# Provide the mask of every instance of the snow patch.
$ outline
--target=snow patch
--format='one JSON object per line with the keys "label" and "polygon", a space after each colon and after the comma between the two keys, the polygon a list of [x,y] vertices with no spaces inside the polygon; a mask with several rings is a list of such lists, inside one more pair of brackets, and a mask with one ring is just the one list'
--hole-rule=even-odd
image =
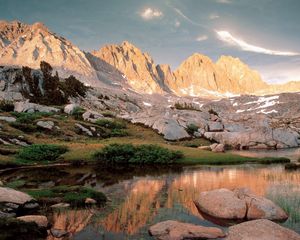
{"label": "snow patch", "polygon": [[151,103],[143,102],[144,105],[147,106],[151,107],[153,105]]}

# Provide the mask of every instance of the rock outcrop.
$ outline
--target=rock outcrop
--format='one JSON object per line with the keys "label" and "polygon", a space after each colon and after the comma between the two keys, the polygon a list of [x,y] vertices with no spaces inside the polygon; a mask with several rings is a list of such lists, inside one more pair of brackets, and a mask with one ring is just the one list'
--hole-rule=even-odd
{"label": "rock outcrop", "polygon": [[93,51],[92,54],[97,57],[110,64],[116,68],[125,75],[122,76],[127,79],[130,86],[136,91],[150,94],[155,93],[163,93],[163,85],[160,79],[160,77],[153,60],[149,54],[143,52],[139,49],[130,43],[126,41],[119,45],[108,45],[103,47],[98,51]]}
{"label": "rock outcrop", "polygon": [[11,22],[1,21],[0,24],[0,65],[9,65],[28,66],[34,69],[39,68],[40,62],[45,61],[52,65],[54,68],[61,76],[66,77],[73,75],[83,80],[88,84],[97,85],[98,81],[96,72],[83,52],[76,46],[66,39],[52,32],[43,24],[38,22],[31,25],[26,24],[16,21]]}

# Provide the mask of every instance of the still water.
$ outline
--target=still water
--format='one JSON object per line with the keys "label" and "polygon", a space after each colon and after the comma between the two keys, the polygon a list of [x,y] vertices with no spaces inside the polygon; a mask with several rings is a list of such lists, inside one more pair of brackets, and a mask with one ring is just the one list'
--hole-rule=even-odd
{"label": "still water", "polygon": [[[85,240],[92,239],[120,240],[125,239],[152,239],[147,232],[149,226],[157,222],[170,219],[183,221],[208,226],[219,226],[208,220],[198,212],[193,202],[198,197],[200,192],[220,188],[232,189],[238,187],[247,187],[257,194],[265,196],[290,210],[290,219],[282,224],[300,233],[300,171],[286,171],[283,165],[248,165],[224,166],[200,166],[172,169],[146,169],[126,168],[105,170],[92,167],[66,167],[44,172],[40,170],[36,172],[29,170],[7,174],[6,178],[13,178],[17,175],[29,182],[39,176],[39,187],[51,184],[60,185],[74,185],[79,183],[96,189],[103,192],[109,197],[110,201],[107,206],[101,209],[78,209],[49,212],[48,216],[55,228],[66,230],[71,233],[69,239]],[[56,239],[49,236],[51,240]]]}

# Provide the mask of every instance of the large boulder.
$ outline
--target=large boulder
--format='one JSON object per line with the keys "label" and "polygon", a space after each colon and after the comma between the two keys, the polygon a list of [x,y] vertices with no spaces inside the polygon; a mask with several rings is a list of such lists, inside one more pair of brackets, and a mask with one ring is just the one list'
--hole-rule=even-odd
{"label": "large boulder", "polygon": [[49,113],[54,112],[59,112],[60,110],[56,108],[42,105],[37,104],[33,103],[31,103],[28,101],[24,101],[22,102],[15,102],[14,107],[14,111],[17,112],[26,112],[30,113],[37,112],[44,112]]}
{"label": "large boulder", "polygon": [[173,119],[160,119],[154,123],[152,127],[156,130],[161,134],[163,135],[166,140],[168,140],[172,141],[182,139],[191,137],[189,135],[183,127],[179,125],[177,121]]}
{"label": "large boulder", "polygon": [[227,189],[221,188],[223,189],[218,189],[210,191],[205,192],[201,192],[199,198],[195,202],[196,207],[202,212],[214,217],[224,219],[243,219],[246,215],[247,208],[244,200],[239,199],[234,192]]}
{"label": "large boulder", "polygon": [[48,220],[46,216],[38,215],[29,215],[25,216],[17,217],[17,219],[25,222],[34,222],[40,227],[47,228],[48,224]]}
{"label": "large boulder", "polygon": [[248,189],[242,188],[238,189],[235,189],[235,193],[238,198],[243,199],[246,201],[247,209],[247,219],[249,220],[260,219],[266,219],[280,221],[284,221],[289,218],[288,217],[288,216],[285,211],[284,211],[278,206],[270,200],[260,196],[258,196],[253,193]]}
{"label": "large boulder", "polygon": [[34,201],[34,199],[30,196],[27,194],[10,188],[0,187],[0,203],[14,203],[16,204],[23,205],[28,202]]}
{"label": "large boulder", "polygon": [[283,227],[269,220],[263,219],[255,220],[246,222],[229,227],[228,236],[224,239],[229,240],[300,240],[300,235],[293,231],[289,229]]}
{"label": "large boulder", "polygon": [[206,192],[200,193],[200,196],[195,202],[196,207],[198,208],[200,212],[203,212],[213,217],[223,219],[237,220],[241,220],[266,219],[280,221],[287,220],[288,216],[281,208],[271,201],[263,197],[258,196],[253,193],[248,189],[240,188],[233,191],[226,189],[218,189]]}
{"label": "large boulder", "polygon": [[150,235],[155,237],[156,239],[161,240],[170,240],[201,239],[213,239],[225,237],[224,233],[221,229],[213,227],[206,227],[192,224],[188,223],[184,223],[176,221],[169,220],[167,221],[161,222],[154,225],[149,228],[149,231]]}

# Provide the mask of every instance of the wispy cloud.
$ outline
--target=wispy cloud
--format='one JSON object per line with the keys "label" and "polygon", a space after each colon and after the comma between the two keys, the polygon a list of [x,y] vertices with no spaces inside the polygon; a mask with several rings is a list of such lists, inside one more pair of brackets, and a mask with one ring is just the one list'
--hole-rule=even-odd
{"label": "wispy cloud", "polygon": [[213,20],[216,19],[220,18],[220,16],[216,14],[210,14],[209,17],[209,19]]}
{"label": "wispy cloud", "polygon": [[208,39],[208,36],[206,35],[200,35],[196,38],[196,42],[197,41],[199,42],[204,41]]}
{"label": "wispy cloud", "polygon": [[141,13],[140,11],[140,15],[143,19],[147,20],[151,20],[157,18],[162,18],[163,16],[163,12],[157,9],[149,8],[144,9]]}
{"label": "wispy cloud", "polygon": [[245,51],[261,53],[271,55],[290,56],[296,56],[300,55],[300,53],[299,52],[281,51],[277,50],[273,50],[254,45],[250,44],[243,40],[232,35],[227,31],[216,31],[217,34],[219,39],[227,43],[240,48]]}
{"label": "wispy cloud", "polygon": [[233,2],[230,0],[217,0],[218,3],[226,4],[230,4]]}
{"label": "wispy cloud", "polygon": [[170,6],[174,11],[188,22],[194,25],[199,26],[205,28],[205,26],[201,24],[194,21],[186,15],[179,9],[172,6]]}

